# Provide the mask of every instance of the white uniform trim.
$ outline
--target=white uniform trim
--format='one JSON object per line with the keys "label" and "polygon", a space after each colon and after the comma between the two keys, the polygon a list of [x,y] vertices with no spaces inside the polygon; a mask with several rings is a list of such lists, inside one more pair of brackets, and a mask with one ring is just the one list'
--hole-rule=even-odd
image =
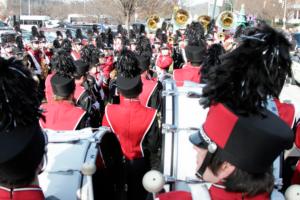
{"label": "white uniform trim", "polygon": [[83,113],[80,117],[75,125],[76,126],[72,129],[75,130],[76,130],[77,127],[83,117],[86,113],[86,111],[84,112]]}
{"label": "white uniform trim", "polygon": [[156,88],[158,84],[158,83],[157,81],[151,92],[147,99],[146,103],[146,107],[148,107],[149,101]]}
{"label": "white uniform trim", "polygon": [[109,112],[107,110],[109,106],[110,105],[112,104],[108,104],[105,108],[105,115],[110,127],[115,134],[116,134],[115,130],[114,129],[109,118],[109,116],[107,112]]}
{"label": "white uniform trim", "polygon": [[41,70],[41,66],[40,65],[33,54],[32,53],[30,49],[28,52],[28,53],[32,59],[35,65],[36,69],[34,72],[35,72],[35,73],[40,75],[42,71]]}
{"label": "white uniform trim", "polygon": [[11,189],[1,186],[0,185],[0,189],[10,192],[12,191],[13,192],[28,191],[42,191],[42,189],[40,188],[16,188],[11,190]]}
{"label": "white uniform trim", "polygon": [[76,104],[77,104],[79,100],[84,93],[85,91],[84,87],[81,86],[79,86],[83,88],[83,90],[80,94],[76,100]]}

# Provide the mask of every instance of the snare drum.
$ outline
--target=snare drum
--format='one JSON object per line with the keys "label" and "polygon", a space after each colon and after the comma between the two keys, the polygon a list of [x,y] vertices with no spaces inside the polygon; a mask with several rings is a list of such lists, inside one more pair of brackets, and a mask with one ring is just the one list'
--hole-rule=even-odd
{"label": "snare drum", "polygon": [[[48,162],[44,172],[39,177],[40,185],[44,192],[46,198],[52,196],[62,200],[78,200],[76,199],[89,200],[97,199],[100,197],[110,196],[110,199],[114,199],[115,187],[119,181],[116,178],[111,171],[115,170],[117,164],[121,165],[122,153],[118,141],[114,135],[110,133],[109,129],[101,128],[97,131],[93,133],[91,129],[84,129],[76,131],[59,131],[45,130],[48,136],[48,150],[47,154]],[[88,163],[96,165],[97,167],[96,173],[92,176],[92,181],[88,181],[88,177],[83,175],[81,171],[84,163]],[[106,178],[102,175],[106,173]],[[89,194],[94,190],[93,194]],[[102,172],[106,170],[107,173]],[[106,185],[104,188],[100,187]]]}
{"label": "snare drum", "polygon": [[189,136],[199,129],[205,121],[208,109],[204,109],[199,103],[200,97],[202,93],[202,85],[191,83],[187,86],[179,87],[177,88],[174,80],[168,79],[163,82],[164,87],[163,96],[164,96],[163,103],[163,151],[163,174],[170,177],[175,180],[175,184],[171,184],[170,187],[165,189],[170,190],[183,190],[190,191],[187,183],[196,179],[195,172],[196,174],[196,152],[193,148],[193,146],[189,141]]}

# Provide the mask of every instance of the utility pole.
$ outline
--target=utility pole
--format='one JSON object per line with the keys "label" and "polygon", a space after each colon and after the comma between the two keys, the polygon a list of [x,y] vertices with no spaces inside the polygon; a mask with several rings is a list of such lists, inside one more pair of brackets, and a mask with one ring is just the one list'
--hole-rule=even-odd
{"label": "utility pole", "polygon": [[286,17],[287,5],[287,0],[284,0],[284,10],[283,23],[283,29],[286,29],[286,21],[287,21]]}
{"label": "utility pole", "polygon": [[31,5],[31,0],[28,0],[28,15],[31,15],[31,6],[30,3]]}
{"label": "utility pole", "polygon": [[84,0],[83,4],[84,2],[84,15],[86,15],[86,0]]}
{"label": "utility pole", "polygon": [[20,7],[19,12],[20,17],[22,14],[22,0],[20,0],[19,3]]}
{"label": "utility pole", "polygon": [[215,15],[216,7],[217,0],[214,0],[214,4],[213,9],[212,19],[214,19]]}

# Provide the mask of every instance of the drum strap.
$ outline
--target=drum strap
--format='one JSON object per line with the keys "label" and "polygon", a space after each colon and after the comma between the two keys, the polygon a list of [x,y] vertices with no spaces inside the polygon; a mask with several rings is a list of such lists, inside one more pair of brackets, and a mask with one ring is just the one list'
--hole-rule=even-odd
{"label": "drum strap", "polygon": [[197,172],[196,175],[198,178],[202,178],[203,175],[207,167],[211,161],[213,157],[214,153],[210,153],[208,150],[207,153],[201,166]]}

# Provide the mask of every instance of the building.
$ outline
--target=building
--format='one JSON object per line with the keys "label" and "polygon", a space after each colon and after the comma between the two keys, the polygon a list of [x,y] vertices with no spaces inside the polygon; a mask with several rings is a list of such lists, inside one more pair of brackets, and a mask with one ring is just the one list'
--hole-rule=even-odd
{"label": "building", "polygon": [[287,5],[287,22],[293,24],[300,24],[300,0],[295,0],[291,2]]}
{"label": "building", "polygon": [[0,0],[0,11],[3,11],[7,9],[7,4],[8,0]]}

